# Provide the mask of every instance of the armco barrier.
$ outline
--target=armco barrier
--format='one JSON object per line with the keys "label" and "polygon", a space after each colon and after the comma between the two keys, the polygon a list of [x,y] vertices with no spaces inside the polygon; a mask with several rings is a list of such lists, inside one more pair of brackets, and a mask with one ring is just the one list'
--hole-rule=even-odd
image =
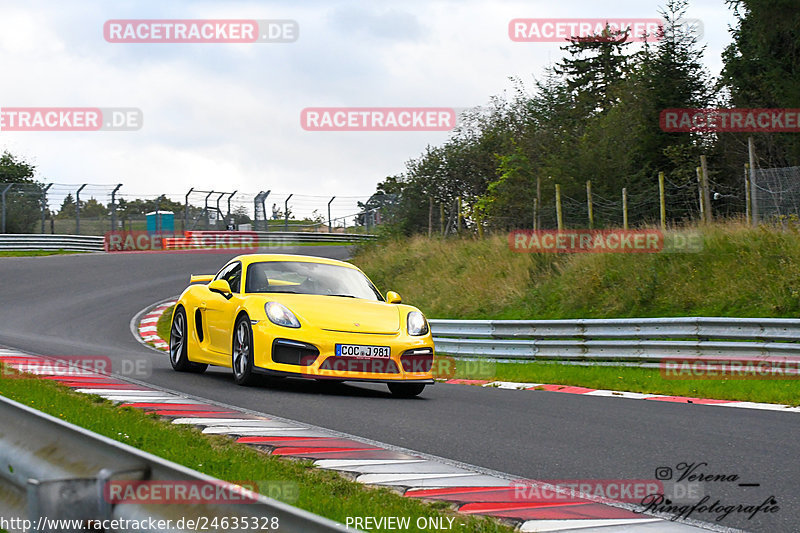
{"label": "armco barrier", "polygon": [[[249,518],[278,517],[278,531],[320,533],[355,531],[341,524],[261,495],[246,503],[199,503],[166,505],[157,503],[109,503],[104,496],[105,484],[110,481],[137,480],[175,482],[196,482],[227,486],[224,482],[91,432],[0,396],[0,489],[0,517],[26,519],[37,525],[40,519],[59,520],[109,520],[148,521],[171,520],[172,527],[160,529],[164,531],[195,531],[176,527],[179,519],[201,521],[211,525],[215,518],[222,523],[223,517],[229,523],[237,516],[240,521]],[[36,528],[40,531],[60,531],[68,529]],[[209,530],[224,530],[226,526]],[[120,531],[112,528],[103,531]]]}
{"label": "armco barrier", "polygon": [[[264,245],[294,243],[354,243],[367,241],[375,239],[376,235],[361,234],[302,232],[244,232],[248,237],[253,236],[256,245]],[[213,242],[215,237],[230,238],[236,236],[240,232],[214,231],[187,231],[180,237],[164,239],[164,247],[170,249],[201,249],[207,241]]]}
{"label": "armco barrier", "polygon": [[103,240],[103,236],[62,235],[43,234],[0,234],[0,250],[19,251],[44,250],[54,250],[100,252],[104,250]]}
{"label": "armco barrier", "polygon": [[442,354],[481,357],[521,359],[588,360],[604,361],[611,360],[656,361],[663,358],[682,358],[711,357],[719,359],[734,358],[800,357],[800,319],[689,317],[674,318],[586,319],[558,320],[457,320],[431,319],[430,323],[437,351]]}
{"label": "armco barrier", "polygon": [[[100,252],[104,251],[104,236],[67,235],[37,234],[0,234],[0,251],[19,251],[54,250]],[[375,235],[299,232],[257,232],[258,244],[263,245],[291,243],[354,243],[367,241],[375,239]],[[177,249],[196,248],[186,244],[191,243],[193,239],[182,238],[180,243],[173,247]],[[196,235],[208,234],[212,235],[218,233],[229,236],[237,232],[190,232]]]}

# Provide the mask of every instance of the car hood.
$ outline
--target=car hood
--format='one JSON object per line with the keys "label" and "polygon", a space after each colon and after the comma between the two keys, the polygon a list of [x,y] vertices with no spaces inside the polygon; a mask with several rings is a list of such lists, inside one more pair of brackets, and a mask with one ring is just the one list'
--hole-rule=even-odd
{"label": "car hood", "polygon": [[281,294],[269,299],[284,304],[302,320],[315,327],[327,330],[346,332],[381,334],[397,334],[400,330],[400,311],[397,305],[381,302],[343,297],[296,294]]}

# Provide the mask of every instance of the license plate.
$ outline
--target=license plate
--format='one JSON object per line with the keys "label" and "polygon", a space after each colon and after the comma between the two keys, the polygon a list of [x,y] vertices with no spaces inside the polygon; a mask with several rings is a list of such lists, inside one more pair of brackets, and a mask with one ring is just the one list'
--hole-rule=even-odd
{"label": "license plate", "polygon": [[336,356],[366,357],[367,358],[390,358],[390,347],[386,346],[353,345],[349,344],[336,344]]}

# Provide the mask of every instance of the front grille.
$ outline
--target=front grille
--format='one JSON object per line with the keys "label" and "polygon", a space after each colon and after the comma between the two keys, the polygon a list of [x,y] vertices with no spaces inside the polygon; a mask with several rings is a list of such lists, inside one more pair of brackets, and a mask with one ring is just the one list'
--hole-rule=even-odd
{"label": "front grille", "polygon": [[274,339],[272,347],[272,362],[300,366],[309,366],[313,365],[319,355],[319,351],[315,346],[305,343],[284,339]]}
{"label": "front grille", "polygon": [[433,351],[429,348],[417,348],[419,349],[408,350],[401,355],[401,362],[404,372],[413,373],[430,372],[433,364]]}
{"label": "front grille", "polygon": [[399,373],[399,369],[393,360],[386,358],[362,358],[347,356],[333,356],[327,358],[319,368],[323,370],[329,370],[339,372],[361,372],[372,373],[395,374]]}
{"label": "front grille", "polygon": [[325,331],[333,332],[338,333],[359,334],[372,335],[395,336],[397,335],[397,332],[379,332],[361,331],[339,330],[333,329],[329,329],[321,328]]}

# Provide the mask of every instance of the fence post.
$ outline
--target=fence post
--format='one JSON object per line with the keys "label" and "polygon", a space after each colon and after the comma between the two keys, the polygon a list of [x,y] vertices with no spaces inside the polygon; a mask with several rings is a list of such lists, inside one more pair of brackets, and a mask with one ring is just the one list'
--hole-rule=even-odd
{"label": "fence post", "polygon": [[206,223],[206,230],[210,229],[210,227],[208,219],[209,214],[208,201],[210,197],[215,191],[211,190],[213,191],[208,192],[208,193],[205,198],[204,205],[203,216],[205,217]]}
{"label": "fence post", "polygon": [[703,200],[705,203],[705,208],[706,222],[711,223],[713,219],[710,196],[708,173],[706,156],[701,154],[702,185],[703,193]]}
{"label": "fence post", "polygon": [[698,195],[700,211],[700,218],[701,222],[705,222],[705,203],[703,198],[702,183],[702,170],[700,166],[696,167],[696,171],[698,183]]}
{"label": "fence post", "polygon": [[627,188],[622,188],[622,196],[623,218],[623,229],[626,230],[628,229],[628,211],[627,192]]}
{"label": "fence post", "polygon": [[443,237],[445,234],[445,221],[444,208],[442,203],[439,204],[440,216],[440,232]]}
{"label": "fence post", "polygon": [[80,193],[88,184],[84,184],[80,186],[76,193],[76,235],[80,235]]}
{"label": "fence post", "polygon": [[288,208],[288,203],[289,199],[293,196],[293,193],[287,197],[285,201],[284,218],[285,218],[284,223],[284,231],[288,231],[288,221],[289,217]]}
{"label": "fence post", "polygon": [[665,175],[663,171],[659,173],[658,177],[659,185],[659,193],[660,215],[660,222],[662,231],[666,231],[666,217],[665,194]]}
{"label": "fence post", "polygon": [[194,189],[193,187],[189,189],[189,190],[185,196],[184,214],[184,218],[183,231],[186,231],[188,227],[188,200],[191,193],[192,193]]}
{"label": "fence post", "polygon": [[111,195],[111,230],[112,232],[117,230],[116,225],[116,198],[115,198],[117,191],[121,188],[122,184],[118,184],[112,192]]}
{"label": "fence post", "polygon": [[748,138],[748,149],[750,174],[751,208],[752,226],[758,226],[758,211],[757,188],[757,183],[755,171],[757,163],[756,162],[756,156],[753,138],[752,136]]}
{"label": "fence post", "polygon": [[461,233],[462,205],[462,200],[460,194],[457,198],[457,220],[456,233],[459,234]]}
{"label": "fence post", "polygon": [[744,163],[744,173],[745,195],[746,219],[746,224],[749,225],[751,224],[751,193],[750,186],[749,167],[749,163]]}
{"label": "fence post", "polygon": [[541,196],[541,178],[537,176],[537,194],[536,198],[537,202],[536,203],[538,207],[537,212],[536,229],[541,229],[541,209],[542,205]]}
{"label": "fence post", "polygon": [[593,209],[592,199],[591,182],[589,179],[586,183],[587,203],[588,211],[589,229],[593,229],[594,224]]}
{"label": "fence post", "polygon": [[220,203],[221,199],[228,193],[222,192],[221,192],[218,197],[216,201],[216,215],[217,219],[215,222],[215,230],[217,228],[219,224],[217,222],[221,219],[223,219],[222,210],[221,212]]}
{"label": "fence post", "polygon": [[41,233],[44,234],[45,232],[45,224],[47,208],[47,192],[54,183],[50,183],[42,190],[42,194],[41,201],[42,206],[41,213],[42,213],[41,220]]}
{"label": "fence post", "polygon": [[333,196],[329,201],[327,204],[328,219],[329,233],[330,234],[332,234],[332,230],[331,209],[331,204],[337,196]]}
{"label": "fence post", "polygon": [[433,201],[432,196],[429,196],[429,206],[428,227],[428,238],[430,239],[432,235],[432,227],[433,205]]}
{"label": "fence post", "polygon": [[12,188],[14,184],[9,184],[2,192],[2,233],[6,234],[6,193]]}
{"label": "fence post", "polygon": [[[233,222],[233,218],[231,216],[231,202],[232,198],[238,191],[239,190],[234,190],[233,192],[229,194],[227,201],[227,206],[226,227],[226,231],[227,229],[227,225],[229,222]],[[235,223],[234,225],[234,230],[235,228]]]}
{"label": "fence post", "polygon": [[563,217],[561,199],[561,193],[560,184],[556,184],[555,187],[556,212],[557,216],[557,229],[562,231],[563,227]]}
{"label": "fence post", "polygon": [[155,233],[158,234],[160,233],[161,220],[160,213],[160,201],[158,195],[155,200]]}
{"label": "fence post", "polygon": [[541,228],[538,227],[538,218],[539,204],[539,200],[538,198],[534,198],[533,217],[533,227],[534,231],[535,231]]}

